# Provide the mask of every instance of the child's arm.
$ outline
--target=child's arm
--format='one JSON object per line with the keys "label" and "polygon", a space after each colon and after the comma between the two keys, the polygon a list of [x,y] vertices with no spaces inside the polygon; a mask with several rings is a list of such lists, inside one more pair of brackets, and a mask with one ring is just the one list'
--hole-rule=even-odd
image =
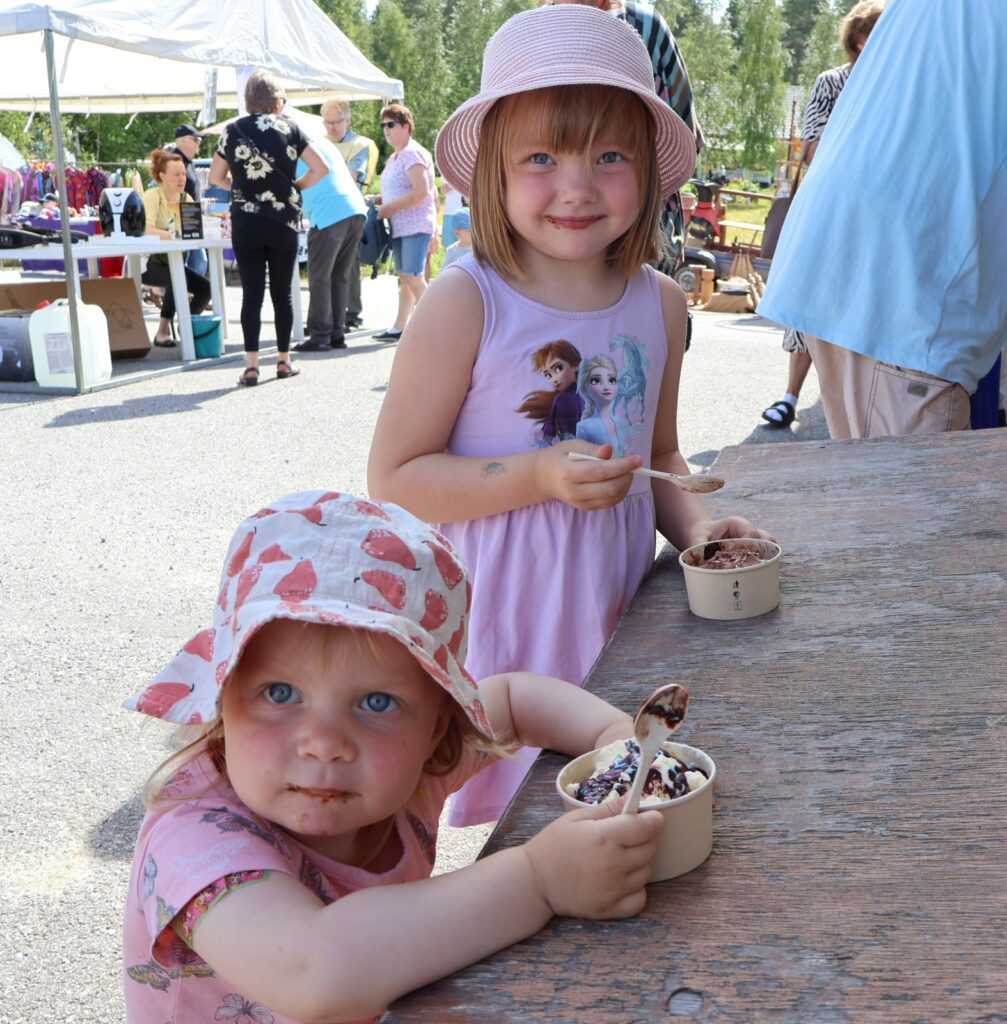
{"label": "child's arm", "polygon": [[633,718],[590,692],[557,679],[532,673],[514,672],[489,677],[479,681],[480,695],[498,741],[506,746],[515,743],[531,747],[546,747],[564,754],[578,755],[605,745],[615,739],[633,736]]}
{"label": "child's arm", "polygon": [[192,940],[199,956],[244,995],[294,1019],[310,1022],[339,1022],[378,1015],[399,996],[460,969],[537,932],[556,914],[607,919],[636,915],[646,903],[645,887],[663,819],[656,811],[620,816],[620,802],[565,813],[524,845],[496,853],[458,871],[403,885],[380,886],[355,892],[327,906],[294,877],[274,872],[262,881],[232,891],[211,908],[198,923]]}
{"label": "child's arm", "polygon": [[[692,472],[679,450],[677,419],[679,386],[684,353],[687,316],[687,303],[681,288],[669,278],[659,274],[659,279],[668,344],[668,356],[659,394],[653,439],[651,465],[655,469],[678,474],[688,474]],[[752,537],[772,539],[772,535],[760,529],[742,517],[734,516],[715,521],[711,520],[701,497],[672,485],[655,481],[653,487],[658,529],[667,540],[680,550],[705,541],[730,537]]]}
{"label": "child's arm", "polygon": [[434,280],[408,322],[397,351],[388,388],[373,437],[368,466],[368,490],[374,498],[396,502],[428,522],[449,522],[480,518],[556,498],[583,509],[609,508],[622,500],[632,483],[631,470],[643,464],[637,455],[601,462],[575,462],[567,458],[567,450],[577,450],[609,457],[612,448],[574,440],[533,451],[480,458],[450,455],[444,452],[470,385],[472,371],[483,328],[483,308],[478,288],[466,273],[453,271]]}

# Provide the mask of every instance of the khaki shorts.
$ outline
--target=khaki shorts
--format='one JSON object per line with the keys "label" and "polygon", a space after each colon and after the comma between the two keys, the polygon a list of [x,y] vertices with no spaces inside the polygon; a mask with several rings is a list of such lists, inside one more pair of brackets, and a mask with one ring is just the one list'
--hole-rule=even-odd
{"label": "khaki shorts", "polygon": [[805,338],[818,376],[822,403],[832,439],[877,437],[935,433],[970,429],[970,397],[961,385],[921,372],[884,363],[806,334]]}

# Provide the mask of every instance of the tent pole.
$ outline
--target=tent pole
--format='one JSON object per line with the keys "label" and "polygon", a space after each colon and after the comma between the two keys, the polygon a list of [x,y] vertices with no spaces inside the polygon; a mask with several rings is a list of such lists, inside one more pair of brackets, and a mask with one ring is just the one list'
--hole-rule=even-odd
{"label": "tent pole", "polygon": [[66,181],[64,149],[55,66],[53,33],[50,28],[43,31],[48,75],[52,134],[55,151],[55,164],[61,225],[61,232],[66,272],[67,293],[76,387],[78,395],[89,389],[85,389],[78,311],[78,305],[82,303],[77,258],[73,251],[70,233],[70,221],[66,193]]}

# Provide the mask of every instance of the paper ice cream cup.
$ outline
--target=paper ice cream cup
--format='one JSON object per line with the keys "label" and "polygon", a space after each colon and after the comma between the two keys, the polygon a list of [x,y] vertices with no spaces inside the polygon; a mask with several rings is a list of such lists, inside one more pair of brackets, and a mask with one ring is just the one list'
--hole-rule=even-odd
{"label": "paper ice cream cup", "polygon": [[[658,840],[650,881],[657,882],[685,874],[702,864],[711,854],[713,839],[713,796],[716,767],[714,762],[703,750],[669,740],[665,745],[684,763],[702,768],[708,774],[708,780],[697,789],[673,800],[647,805],[646,810],[658,810],[666,820]],[[557,774],[556,787],[567,810],[579,809],[589,806],[566,792],[566,785],[581,783],[593,773],[595,752],[591,751],[571,761]]]}
{"label": "paper ice cream cup", "polygon": [[[695,545],[680,553],[679,560],[683,570],[690,610],[697,616],[718,620],[741,619],[760,615],[775,609],[779,603],[779,563],[782,549],[774,542],[747,538],[737,538]],[[714,547],[718,550],[754,549],[764,560],[756,565],[730,569],[712,569],[699,567],[698,563],[713,555],[709,550]]]}

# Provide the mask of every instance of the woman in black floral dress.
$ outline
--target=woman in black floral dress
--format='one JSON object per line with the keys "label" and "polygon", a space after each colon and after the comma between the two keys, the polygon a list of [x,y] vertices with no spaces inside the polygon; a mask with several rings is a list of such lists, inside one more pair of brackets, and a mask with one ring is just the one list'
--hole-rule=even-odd
{"label": "woman in black floral dress", "polygon": [[[279,355],[276,374],[280,379],[297,375],[288,355],[293,321],[291,287],[297,255],[301,210],[301,191],[321,180],[329,169],[299,127],[282,114],[286,99],[282,87],[269,73],[260,70],[252,74],[245,88],[245,106],[249,113],[229,123],[223,130],[211,166],[209,183],[231,190],[232,248],[236,257],[243,293],[241,317],[247,366],[238,383],[249,386],[259,383],[258,350],[267,266]],[[299,180],[295,176],[299,156],[309,169]]]}

